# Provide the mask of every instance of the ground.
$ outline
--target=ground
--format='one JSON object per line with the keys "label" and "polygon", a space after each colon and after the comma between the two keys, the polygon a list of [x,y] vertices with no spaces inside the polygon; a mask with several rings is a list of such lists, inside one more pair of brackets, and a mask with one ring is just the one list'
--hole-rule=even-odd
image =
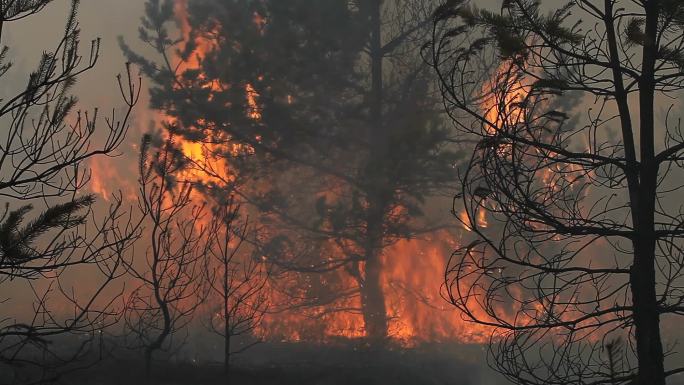
{"label": "ground", "polygon": [[[236,359],[231,376],[231,385],[407,385],[477,385],[483,383],[485,370],[482,364],[483,353],[481,347],[469,345],[433,344],[410,348],[394,346],[382,349],[374,349],[353,344],[328,346],[284,343],[280,344],[266,344],[254,349],[243,357]],[[225,384],[221,365],[217,362],[195,362],[185,360],[173,362],[158,362],[154,369],[154,381],[145,381],[141,361],[130,358],[124,359],[110,359],[93,368],[75,373],[67,377],[66,382],[76,385],[120,385],[157,383],[167,385],[200,385]],[[486,380],[490,384],[496,383]]]}

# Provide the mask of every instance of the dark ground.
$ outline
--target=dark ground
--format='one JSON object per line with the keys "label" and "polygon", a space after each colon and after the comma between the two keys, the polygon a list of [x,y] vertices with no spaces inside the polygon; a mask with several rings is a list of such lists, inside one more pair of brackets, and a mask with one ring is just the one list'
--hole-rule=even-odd
{"label": "dark ground", "polygon": [[[479,346],[433,344],[410,349],[395,347],[379,350],[350,344],[333,346],[318,346],[303,344],[263,344],[236,360],[231,375],[231,385],[398,385],[478,385],[482,383],[485,369],[481,361],[484,356]],[[142,361],[131,357],[126,359],[110,359],[93,368],[75,373],[64,379],[64,383],[76,385],[110,385],[147,384],[182,385],[225,384],[221,365],[217,362],[194,363],[190,361],[158,362],[154,368],[154,381],[145,381]]]}

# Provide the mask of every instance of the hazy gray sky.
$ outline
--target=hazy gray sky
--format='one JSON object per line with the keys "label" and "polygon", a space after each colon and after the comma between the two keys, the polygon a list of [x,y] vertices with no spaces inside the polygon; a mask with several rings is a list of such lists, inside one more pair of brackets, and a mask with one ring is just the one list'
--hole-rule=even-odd
{"label": "hazy gray sky", "polygon": [[[100,110],[98,129],[99,137],[103,138],[107,130],[104,120],[104,115],[111,116],[112,109],[120,109],[125,106],[120,94],[116,79],[117,74],[125,72],[125,59],[119,46],[118,37],[123,36],[128,43],[137,49],[146,47],[138,39],[138,29],[144,9],[145,0],[81,0],[78,17],[82,40],[80,53],[87,62],[91,40],[101,38],[100,56],[96,66],[80,76],[72,92],[79,98],[78,109],[91,111],[97,106]],[[28,74],[36,68],[42,52],[54,50],[61,38],[69,11],[71,0],[54,0],[45,10],[26,19],[10,23],[4,27],[1,43],[10,47],[9,56],[14,65],[10,72],[3,77],[3,86],[0,90],[0,95],[12,95],[25,87]],[[99,178],[92,178],[90,188],[94,187],[98,179],[107,181],[107,189],[93,190],[106,196],[119,189],[130,190],[135,182],[135,170],[130,170],[134,163],[129,160],[137,158],[137,150],[133,146],[140,142],[141,133],[148,128],[151,117],[144,94],[135,109],[128,136],[119,150],[124,156],[116,159],[104,158],[93,159],[89,164],[95,170],[99,170]],[[150,83],[143,78],[143,89]],[[138,76],[138,70],[134,69],[134,76]]]}
{"label": "hazy gray sky", "polygon": [[[122,35],[129,41],[137,41],[137,30],[143,10],[144,0],[82,0],[78,18],[82,32],[82,54],[87,55],[90,40],[100,37],[102,41],[101,56],[96,68],[81,77],[75,91],[84,105],[110,108],[113,101],[119,101],[115,80],[116,74],[123,71],[125,60],[118,45],[117,37]],[[15,63],[14,74],[8,74],[7,79],[16,79],[25,82],[25,76],[17,76],[36,67],[41,51],[53,49],[61,36],[71,1],[67,0],[55,0],[44,11],[27,19],[9,24],[5,28],[2,43],[11,47],[10,55]]]}

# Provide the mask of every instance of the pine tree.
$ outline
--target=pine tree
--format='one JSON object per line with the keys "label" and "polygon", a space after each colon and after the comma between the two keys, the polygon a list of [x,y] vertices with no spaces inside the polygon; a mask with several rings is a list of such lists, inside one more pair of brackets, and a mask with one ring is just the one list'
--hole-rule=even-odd
{"label": "pine tree", "polygon": [[[3,383],[48,383],[83,360],[93,362],[88,350],[97,340],[93,337],[116,319],[110,298],[105,298],[105,289],[123,273],[121,256],[139,234],[132,221],[125,215],[121,197],[115,194],[110,207],[96,217],[93,196],[83,193],[91,174],[86,163],[94,157],[112,155],[125,138],[129,116],[138,99],[139,85],[134,84],[128,68],[127,78],[118,77],[118,84],[126,105],[121,120],[112,114],[103,124],[97,112],[76,111],[78,100],[71,92],[78,76],[94,67],[99,57],[100,40],[93,40],[84,56],[77,14],[79,1],[72,0],[62,34],[55,36],[54,46],[42,52],[36,65],[19,88],[13,89],[10,77],[20,74],[12,61],[13,48],[4,44],[0,50],[0,77],[4,82],[3,97],[0,101],[0,203],[5,208],[0,214],[0,285],[2,313],[0,320],[0,369]],[[0,2],[0,39],[11,24],[32,22],[32,16],[44,10],[53,0],[4,1]],[[82,291],[72,287],[64,277],[79,267],[86,269],[90,266],[95,273],[89,277],[93,286]],[[73,351],[54,346],[57,338],[76,342]],[[17,309],[31,308],[29,315]]]}
{"label": "pine tree", "polygon": [[[336,296],[360,302],[367,336],[380,341],[388,334],[387,310],[380,281],[382,252],[389,244],[440,228],[443,224],[430,222],[423,214],[426,200],[448,187],[458,155],[439,112],[428,69],[419,55],[420,38],[426,31],[430,13],[423,2],[397,1],[277,0],[269,1],[194,1],[187,4],[189,30],[182,50],[166,27],[174,15],[172,2],[150,1],[141,36],[167,58],[175,52],[184,60],[179,67],[166,60],[148,60],[123,47],[133,61],[140,63],[155,83],[151,104],[174,119],[170,129],[189,140],[223,144],[222,149],[241,185],[242,197],[263,212],[270,222],[270,239],[263,249],[273,263],[285,269],[297,271],[307,276],[303,281],[324,281],[314,275],[334,271],[351,278],[355,287],[340,287],[342,280],[326,277],[327,286],[317,284],[314,303],[331,303]],[[244,146],[246,156],[236,156],[232,144]]]}
{"label": "pine tree", "polygon": [[[682,90],[684,75],[681,58],[684,47],[684,3],[672,0],[634,2],[621,0],[571,1],[547,11],[539,0],[504,0],[498,12],[471,6],[461,0],[446,1],[436,12],[433,39],[426,49],[440,80],[444,103],[463,134],[477,142],[462,178],[460,200],[469,212],[476,240],[456,252],[447,272],[447,285],[451,301],[472,320],[497,329],[490,350],[492,366],[513,381],[528,384],[563,384],[628,383],[665,385],[667,377],[682,371],[681,360],[666,361],[668,351],[660,322],[682,316],[683,220],[680,193],[684,143],[676,103],[667,101],[660,117],[658,104]],[[609,341],[619,337],[631,347],[621,352],[625,365],[615,365],[615,349],[605,361],[599,337]],[[496,231],[478,228],[471,218],[482,211],[499,224]],[[583,108],[574,110],[562,104],[572,94],[579,95]],[[483,68],[483,58],[498,58],[499,67]]]}

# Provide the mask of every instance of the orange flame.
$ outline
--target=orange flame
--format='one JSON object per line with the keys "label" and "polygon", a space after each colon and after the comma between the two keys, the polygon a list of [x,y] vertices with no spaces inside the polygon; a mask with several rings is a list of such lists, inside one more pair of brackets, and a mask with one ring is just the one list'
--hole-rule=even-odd
{"label": "orange flame", "polygon": [[525,107],[521,107],[521,103],[526,99],[531,89],[531,86],[523,83],[523,79],[515,72],[513,64],[508,61],[504,61],[500,65],[491,80],[485,83],[483,87],[483,97],[480,103],[480,107],[484,114],[485,120],[490,123],[485,128],[489,135],[494,135],[500,130],[504,130],[508,127],[514,126],[524,121],[526,117]]}
{"label": "orange flame", "polygon": [[[451,235],[444,231],[429,239],[415,240],[403,240],[385,249],[381,257],[382,264],[381,285],[386,300],[389,338],[403,346],[413,346],[427,342],[485,343],[491,334],[491,329],[466,321],[458,310],[441,297],[440,290],[448,256],[457,246]],[[267,316],[260,332],[270,340],[329,342],[339,338],[363,338],[365,334],[363,318],[360,313],[360,301],[358,296],[329,305],[311,309],[307,312],[301,309],[289,310]],[[342,272],[334,272],[336,278],[342,279],[344,284],[352,288],[356,284],[351,277]],[[348,309],[340,311],[329,312],[333,309]]]}
{"label": "orange flame", "polygon": [[457,246],[448,233],[442,232],[429,239],[421,240],[403,240],[386,250],[383,256],[383,287],[388,303],[390,323],[390,336],[408,345],[429,341],[435,342],[456,341],[467,343],[485,343],[491,332],[488,328],[464,320],[461,314],[439,294],[442,280],[446,266],[447,258]]}
{"label": "orange flame", "polygon": [[[456,247],[456,242],[448,232],[440,232],[429,239],[417,240],[403,240],[385,249],[381,257],[382,263],[381,286],[386,299],[388,313],[390,338],[406,346],[433,341],[457,341],[469,343],[487,342],[490,332],[487,328],[465,321],[460,313],[440,296],[440,288],[447,258]],[[291,309],[282,313],[267,315],[256,333],[270,339],[281,339],[289,341],[313,341],[326,342],[338,338],[361,338],[365,336],[363,318],[359,310],[361,306],[359,295],[346,297],[330,304],[306,309]],[[233,154],[252,153],[255,149],[237,145],[229,149],[214,147],[218,145],[187,141],[179,138],[179,146],[187,158],[216,172],[213,176],[197,170],[188,170],[184,178],[206,182],[214,181],[217,177],[224,181],[234,178],[226,160],[212,154],[229,152]],[[256,121],[262,120],[262,110],[259,104],[259,94],[254,84],[246,84],[244,88],[246,101],[246,116]],[[181,69],[200,69],[202,57],[215,48],[211,41],[199,40],[195,54],[182,64],[178,57],[173,65],[179,65]],[[191,28],[187,13],[187,0],[176,0],[175,11],[182,35],[186,40],[191,38]],[[344,270],[331,272],[328,279],[338,281],[342,287],[358,287],[358,282]],[[100,180],[94,184],[94,190],[106,192],[106,174],[99,170]],[[488,226],[485,209],[480,208],[475,215],[479,227]],[[281,303],[288,299],[271,287],[270,302]],[[268,21],[255,13],[254,21],[262,30]],[[206,82],[212,90],[220,91],[222,86],[218,80]],[[173,123],[173,118],[159,114],[155,120]],[[197,191],[192,197],[199,202],[205,198]],[[287,104],[296,102],[292,95],[287,95]],[[305,295],[306,287],[298,294]],[[197,122],[200,127],[208,122]],[[500,114],[491,111],[492,117]],[[332,253],[341,253],[340,249]]]}

